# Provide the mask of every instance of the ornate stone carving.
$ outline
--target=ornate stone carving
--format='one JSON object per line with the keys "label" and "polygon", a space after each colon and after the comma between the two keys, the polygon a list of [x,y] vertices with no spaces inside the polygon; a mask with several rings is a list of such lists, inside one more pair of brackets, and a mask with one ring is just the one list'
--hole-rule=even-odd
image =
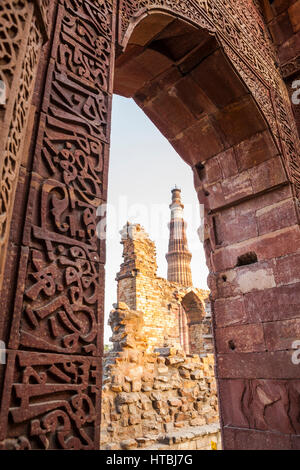
{"label": "ornate stone carving", "polygon": [[[13,80],[17,65],[21,47],[22,40],[24,39],[24,33],[26,25],[26,21],[30,14],[30,9],[26,2],[15,0],[5,0],[0,8],[0,32],[1,36],[0,53],[1,60],[0,75],[0,80],[4,81],[8,94],[12,88]],[[3,114],[1,116],[3,120]]]}
{"label": "ornate stone carving", "polygon": [[[49,448],[84,449],[97,448],[99,441],[97,435],[100,400],[96,398],[101,375],[98,369],[101,365],[101,332],[104,268],[104,252],[96,234],[97,209],[106,198],[107,177],[106,173],[111,103],[111,48],[113,33],[112,7],[111,2],[82,0],[63,0],[58,4],[54,36],[38,128],[28,200],[15,307],[9,347],[13,349],[26,348],[26,352],[20,352],[7,368],[5,387],[6,403],[1,423],[6,421],[8,410],[12,408],[12,420],[9,425],[11,440],[5,440],[2,446],[20,448],[26,444],[17,439],[22,428],[31,448]],[[35,393],[47,395],[47,403],[35,401]],[[10,374],[14,367],[15,378],[10,383]],[[43,351],[42,355],[30,351]],[[29,389],[27,383],[36,385]],[[48,398],[53,392],[53,400]],[[0,440],[6,437],[5,431]],[[14,403],[15,395],[19,399]]]}
{"label": "ornate stone carving", "polygon": [[[230,422],[240,426],[258,429],[261,431],[272,428],[273,431],[289,434],[299,434],[300,430],[299,421],[299,399],[300,385],[299,380],[278,380],[260,380],[254,379],[250,381],[237,380],[235,390],[230,380],[227,386],[224,382],[221,385],[229,399],[233,399],[237,406],[234,410],[232,407],[227,407],[224,418],[225,425]],[[239,423],[236,422],[238,416]]]}
{"label": "ornate stone carving", "polygon": [[[106,199],[107,164],[110,124],[114,30],[116,19],[112,0],[58,0],[56,22],[40,116],[38,124],[24,234],[13,324],[11,329],[9,359],[5,377],[0,428],[0,447],[5,448],[55,448],[82,449],[98,447],[99,388],[101,341],[101,316],[104,251],[96,236],[97,208]],[[288,163],[287,168],[295,184],[296,194],[300,195],[299,149],[288,97],[275,63],[273,49],[261,17],[250,0],[231,2],[227,0],[120,0],[119,5],[119,45],[124,46],[130,34],[129,24],[150,9],[172,13],[216,35],[227,55],[247,85],[269,125],[280,150]],[[0,109],[0,128],[2,139],[0,143],[1,212],[0,219],[0,268],[4,267],[5,253],[28,115],[41,45],[46,33],[49,0],[4,0],[0,7],[0,78],[5,84],[8,100]]]}
{"label": "ornate stone carving", "polygon": [[292,60],[281,65],[280,69],[281,71],[281,75],[286,79],[299,72],[300,68],[300,56],[298,56],[292,59]]}
{"label": "ornate stone carving", "polygon": [[[16,428],[18,437],[14,439],[6,439],[2,444],[2,448],[11,449],[45,449],[53,448],[81,450],[93,449],[97,438],[96,423],[99,424],[99,398],[100,378],[99,361],[78,356],[52,355],[23,352],[10,354],[8,368],[11,372],[6,379],[6,389],[5,402],[8,407],[2,415],[0,441],[6,430],[8,411],[11,416],[10,430]],[[26,433],[26,437],[22,433]]]}
{"label": "ornate stone carving", "polygon": [[[12,345],[16,340],[28,349],[43,350],[64,353],[78,353],[97,356],[97,347],[96,342],[98,331],[97,326],[100,322],[99,313],[99,297],[98,286],[103,273],[99,265],[86,258],[85,252],[77,246],[71,246],[67,248],[59,244],[54,244],[56,249],[46,255],[38,250],[31,250],[27,264],[27,275],[26,279],[21,275],[19,281],[20,287],[25,281],[25,295],[20,291],[17,296],[17,307],[15,311],[15,322],[19,326],[15,329],[18,333],[17,337],[11,336]],[[23,305],[20,311],[18,304]]]}
{"label": "ornate stone carving", "polygon": [[[102,10],[102,4],[69,0],[59,5],[53,49],[54,63],[49,65],[48,80],[50,86],[45,95],[42,108],[48,113],[41,116],[34,169],[40,176],[33,175],[29,198],[23,243],[31,248],[23,256],[24,269],[19,272],[19,299],[16,303],[13,331],[18,333],[11,337],[11,344],[16,347],[20,344],[30,349],[69,353],[98,355],[97,340],[99,317],[99,294],[103,275],[101,262],[102,254],[96,232],[97,210],[105,197],[104,178],[104,158],[107,151],[108,133],[108,115],[110,108],[108,89],[110,46],[111,31],[106,10]],[[25,285],[25,295],[20,287]]]}
{"label": "ornate stone carving", "polygon": [[43,34],[44,40],[46,42],[49,38],[49,31],[48,33],[49,21],[48,16],[49,12],[50,0],[34,0],[35,2],[36,7],[37,11],[37,14],[40,18],[41,29]]}
{"label": "ornate stone carving", "polygon": [[[294,184],[296,195],[300,200],[300,191],[299,146],[298,135],[291,127],[293,121],[290,102],[286,97],[286,90],[276,65],[274,49],[261,16],[253,3],[246,0],[241,0],[238,4],[224,0],[195,0],[176,2],[169,0],[142,0],[138,1],[122,0],[120,4],[119,19],[120,28],[119,33],[119,40],[122,46],[126,43],[127,37],[126,33],[131,22],[135,20],[148,10],[163,10],[182,16],[190,22],[207,30],[217,36],[228,57],[240,74],[253,95],[272,130],[274,138],[285,157],[289,173]],[[276,118],[280,115],[280,119]]]}
{"label": "ornate stone carving", "polygon": [[[178,14],[188,19],[193,23],[210,31],[221,35],[244,55],[259,67],[259,60],[263,61],[265,67],[269,67],[268,61],[270,58],[274,59],[274,51],[261,18],[255,8],[246,0],[242,0],[238,6],[225,0],[187,0],[178,2],[173,0],[121,0],[119,13],[120,19],[120,42],[123,40],[130,21],[141,14],[143,10],[158,9],[168,10],[172,13]],[[264,54],[260,53],[263,45]],[[243,28],[239,27],[242,23]]]}
{"label": "ornate stone carving", "polygon": [[7,0],[0,9],[0,33],[1,37],[0,54],[1,61],[0,70],[0,78],[5,84],[8,99],[6,104],[0,112],[0,126],[2,137],[0,144],[0,179],[1,183],[0,204],[0,281],[4,265],[12,211],[17,180],[19,175],[20,159],[24,139],[39,56],[39,52],[41,44],[41,35],[33,15],[33,4],[16,0]]}

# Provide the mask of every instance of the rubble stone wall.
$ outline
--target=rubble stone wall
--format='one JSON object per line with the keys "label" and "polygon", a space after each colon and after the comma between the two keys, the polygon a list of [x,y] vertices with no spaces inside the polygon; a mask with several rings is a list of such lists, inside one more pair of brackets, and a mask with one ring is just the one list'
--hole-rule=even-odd
{"label": "rubble stone wall", "polygon": [[220,448],[219,422],[216,386],[214,375],[214,357],[210,354],[205,357],[197,355],[186,355],[180,347],[159,348],[148,352],[147,341],[143,333],[143,312],[132,311],[124,304],[120,303],[110,316],[110,324],[112,328],[114,349],[106,355],[105,359],[102,406],[101,450],[120,449],[133,450],[138,448],[167,449],[205,449]]}

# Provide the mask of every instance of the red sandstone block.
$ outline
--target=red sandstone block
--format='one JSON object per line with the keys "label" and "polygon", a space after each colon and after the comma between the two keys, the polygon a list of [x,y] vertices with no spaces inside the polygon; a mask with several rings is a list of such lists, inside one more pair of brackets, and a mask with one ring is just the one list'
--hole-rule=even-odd
{"label": "red sandstone block", "polygon": [[258,221],[259,233],[260,235],[294,225],[298,223],[297,215],[294,201],[291,199],[287,199],[289,200],[283,202],[260,210],[256,213]]}
{"label": "red sandstone block", "polygon": [[231,253],[230,249],[226,247],[227,248],[221,248],[216,250],[212,255],[212,260],[214,271],[215,272],[221,272],[234,267],[236,264],[236,259],[235,255]]}
{"label": "red sandstone block", "polygon": [[292,357],[294,350],[288,351],[265,352],[247,353],[219,354],[217,357],[217,370],[218,378],[239,379],[243,378],[272,379],[299,379],[299,365],[293,364]]}
{"label": "red sandstone block", "polygon": [[[166,15],[149,15],[145,22],[138,23],[135,27],[130,38],[130,43],[137,44],[143,46],[145,46],[160,34],[173,20],[173,18]],[[127,45],[126,51],[128,47]]]}
{"label": "red sandstone block", "polygon": [[247,171],[222,181],[222,187],[224,194],[224,196],[226,203],[230,203],[234,201],[238,201],[238,200],[253,194],[253,190],[249,176]]}
{"label": "red sandstone block", "polygon": [[213,309],[216,326],[220,328],[221,327],[229,326],[237,324],[243,324],[248,322],[248,318],[245,310],[243,297],[224,299],[216,300],[214,303]]}
{"label": "red sandstone block", "polygon": [[300,28],[300,2],[298,1],[297,1],[292,5],[291,5],[288,11],[289,16],[293,29],[294,32],[298,32]]}
{"label": "red sandstone block", "polygon": [[296,225],[289,228],[274,232],[259,239],[256,252],[259,259],[268,259],[280,257],[289,254],[293,253],[299,249],[300,243],[300,234],[299,227],[300,226]]}
{"label": "red sandstone block", "polygon": [[258,236],[258,232],[257,221],[253,213],[243,214],[236,214],[235,208],[231,208],[226,210],[222,211],[221,215],[215,218],[215,227],[219,244],[223,243],[230,244],[242,241],[251,238]]}
{"label": "red sandstone block", "polygon": [[138,92],[135,96],[134,99],[139,106],[143,109],[149,101],[151,101],[159,94],[163,91],[168,90],[170,87],[175,85],[177,81],[179,81],[182,77],[177,67],[173,66],[159,76],[155,81],[151,81],[145,84]]}
{"label": "red sandstone block", "polygon": [[278,285],[299,282],[300,280],[300,254],[294,254],[277,259],[275,264],[274,271],[276,282]]}
{"label": "red sandstone block", "polygon": [[237,174],[238,170],[235,153],[234,148],[233,150],[232,148],[228,150],[219,154],[218,157],[219,163],[221,167],[223,176],[224,179],[228,178]]}
{"label": "red sandstone block", "polygon": [[229,353],[233,354],[236,352],[257,352],[265,350],[264,332],[262,324],[251,324],[249,325],[241,325],[222,328],[217,328],[215,331],[215,339],[216,349],[218,353],[228,354]]}
{"label": "red sandstone block", "polygon": [[223,425],[226,427],[229,426],[236,426],[240,428],[249,428],[249,419],[243,408],[243,395],[247,386],[247,380],[219,380],[218,387],[219,385],[219,396],[221,400],[221,404]]}
{"label": "red sandstone block", "polygon": [[272,9],[273,14],[272,17],[275,18],[279,17],[277,16],[285,12],[289,7],[289,6],[297,0],[276,0],[273,2]]}
{"label": "red sandstone block", "polygon": [[208,186],[204,186],[204,195],[206,198],[206,202],[205,206],[209,208],[211,210],[219,208],[224,206],[225,204],[225,200],[224,195],[221,184],[220,183],[216,183]]}
{"label": "red sandstone block", "polygon": [[272,191],[268,191],[267,193],[261,194],[249,200],[243,201],[242,203],[235,207],[236,213],[246,214],[250,214],[258,210],[274,204],[280,202],[282,202],[287,199],[293,197],[292,191],[290,186],[283,186],[276,189]]}
{"label": "red sandstone block", "polygon": [[288,180],[280,157],[277,156],[249,170],[254,193],[256,193],[272,187],[284,182]]}
{"label": "red sandstone block", "polygon": [[297,33],[293,35],[279,48],[278,53],[279,61],[284,64],[295,57],[295,55],[299,54],[300,48],[300,35],[298,31]]}
{"label": "red sandstone block", "polygon": [[186,76],[178,82],[173,90],[172,90],[176,95],[187,107],[192,113],[195,117],[199,118],[204,112],[208,114],[214,113],[217,109],[215,106],[204,93],[197,83],[189,76]]}
{"label": "red sandstone block", "polygon": [[208,275],[207,280],[208,287],[211,293],[212,298],[216,298],[217,296],[217,279],[215,275],[211,274],[212,270],[210,270],[210,274]]}
{"label": "red sandstone block", "polygon": [[171,141],[171,143],[175,149],[187,163],[193,166],[199,162],[199,155],[201,155],[201,161],[206,160],[224,150],[224,145],[218,131],[212,124],[207,116],[203,117],[197,123],[185,130],[182,135],[178,135],[176,139]]}
{"label": "red sandstone block", "polygon": [[296,318],[290,320],[271,322],[266,323],[263,325],[266,344],[268,350],[271,351],[291,349],[293,342],[300,339],[300,318]]}
{"label": "red sandstone block", "polygon": [[280,432],[286,434],[291,434],[300,432],[299,415],[299,406],[296,399],[292,398],[299,396],[300,388],[300,380],[245,380],[245,385],[240,400],[243,409],[249,423],[249,427],[253,429]]}
{"label": "red sandstone block", "polygon": [[259,317],[261,321],[265,322],[270,321],[274,321],[287,319],[295,317],[300,314],[300,283],[291,285],[278,287],[249,293],[244,296],[244,304],[246,313],[249,318],[255,318]]}
{"label": "red sandstone block", "polygon": [[137,64],[132,60],[117,68],[117,74],[118,79],[115,85],[114,92],[123,96],[132,97],[151,77],[150,73],[147,70],[137,67]]}
{"label": "red sandstone block", "polygon": [[278,433],[249,430],[245,430],[230,428],[224,428],[223,435],[224,449],[227,450],[291,450],[291,440],[289,435]]}
{"label": "red sandstone block", "polygon": [[265,124],[261,117],[260,112],[255,104],[253,99],[248,96],[222,109],[215,117],[216,120],[227,141],[229,147],[233,146],[247,139],[251,136],[265,130]]}
{"label": "red sandstone block", "polygon": [[222,273],[217,276],[216,277],[216,287],[215,285],[213,290],[209,284],[210,289],[214,299],[216,298],[225,299],[229,297],[234,297],[238,295],[236,291],[236,287],[235,283],[231,282],[228,282],[227,277],[227,273]]}
{"label": "red sandstone block", "polygon": [[[217,41],[215,37],[208,37],[205,31],[205,35],[204,40],[198,41],[199,47],[195,48],[185,57],[183,61],[181,61],[178,67],[183,74],[186,75],[192,70],[196,68],[198,64],[202,62],[205,58],[209,56],[216,50],[220,50],[220,45]],[[178,41],[175,42],[178,44]]]}
{"label": "red sandstone block", "polygon": [[292,450],[300,450],[300,436],[291,436]]}
{"label": "red sandstone block", "polygon": [[204,166],[203,175],[204,176],[203,181],[206,184],[211,184],[216,182],[222,179],[222,174],[220,166],[218,161],[218,157],[214,157],[209,160],[206,161]]}
{"label": "red sandstone block", "polygon": [[247,91],[238,76],[233,71],[223,52],[218,50],[201,62],[199,66],[195,68],[191,74],[193,78],[200,86],[207,96],[220,108],[222,108],[230,103],[234,102],[247,93]]}
{"label": "red sandstone block", "polygon": [[277,46],[283,43],[289,39],[293,34],[293,30],[288,13],[289,12],[286,12],[276,18],[276,21],[274,21],[269,25],[271,34],[274,42]]}
{"label": "red sandstone block", "polygon": [[[127,91],[126,96],[133,96],[146,82],[151,80],[156,75],[165,71],[172,66],[172,62],[165,56],[149,48],[143,50],[143,47],[141,52],[126,63],[119,63],[117,69],[117,83],[116,82],[117,92],[122,94]],[[118,84],[122,84],[119,90]],[[138,46],[133,46],[139,50]]]}
{"label": "red sandstone block", "polygon": [[268,131],[264,131],[266,132],[259,133],[242,142],[236,146],[236,158],[238,167],[240,171],[242,171],[256,166],[274,156],[278,153],[278,151]]}
{"label": "red sandstone block", "polygon": [[215,272],[221,272],[237,266],[238,257],[246,253],[252,252],[256,253],[258,260],[261,261],[280,257],[294,252],[300,245],[300,233],[298,225],[258,237],[242,243],[233,245],[216,250],[212,257],[214,265]]}
{"label": "red sandstone block", "polygon": [[183,102],[175,94],[175,96],[167,91],[160,94],[157,98],[144,108],[144,110],[147,115],[167,138],[173,138],[190,126],[196,123],[196,119]]}
{"label": "red sandstone block", "polygon": [[223,410],[222,417],[225,426],[246,427],[253,429],[264,431],[265,430],[279,432],[287,434],[296,433],[300,430],[299,420],[298,422],[299,406],[296,400],[291,400],[291,397],[299,396],[300,385],[300,381],[270,380],[221,380],[219,384],[219,389],[221,397]]}
{"label": "red sandstone block", "polygon": [[275,281],[273,273],[273,260],[265,262],[254,262],[254,263],[236,268],[233,270],[229,271],[225,274],[226,278],[226,283],[231,284],[233,293],[236,295],[245,294],[249,292],[253,292],[262,291],[271,288],[275,287]]}

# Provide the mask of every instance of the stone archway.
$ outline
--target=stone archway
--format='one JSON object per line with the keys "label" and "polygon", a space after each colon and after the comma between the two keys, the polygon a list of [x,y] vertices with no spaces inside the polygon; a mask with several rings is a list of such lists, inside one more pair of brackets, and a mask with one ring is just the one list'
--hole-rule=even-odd
{"label": "stone archway", "polygon": [[201,354],[205,353],[205,337],[202,336],[205,334],[204,329],[204,318],[206,314],[204,302],[192,290],[183,297],[181,302],[185,315],[187,329],[188,354]]}
{"label": "stone archway", "polygon": [[[261,61],[260,68],[261,80],[255,77],[247,59],[242,63],[217,33],[213,37],[204,30],[196,28],[191,21],[185,22],[170,15],[164,15],[154,9],[136,12],[128,30],[124,35],[124,51],[117,56],[115,74],[115,91],[124,96],[132,97],[161,131],[181,156],[194,170],[196,188],[200,202],[205,205],[207,229],[205,239],[207,261],[210,271],[210,286],[212,294],[220,404],[222,412],[224,448],[244,448],[248,432],[250,440],[247,446],[261,446],[261,431],[267,431],[265,437],[270,447],[279,445],[274,432],[282,432],[282,445],[286,446],[287,436],[297,425],[296,414],[291,417],[293,425],[277,421],[275,415],[283,410],[285,397],[278,403],[274,398],[275,390],[285,388],[286,370],[279,373],[280,361],[284,360],[292,377],[298,374],[291,360],[292,353],[291,346],[296,336],[291,335],[289,351],[283,346],[282,339],[275,345],[271,338],[274,334],[280,337],[287,319],[291,329],[294,322],[283,308],[282,313],[272,314],[271,310],[286,302],[287,290],[292,294],[292,312],[297,304],[298,278],[285,271],[285,281],[277,279],[283,263],[287,267],[296,262],[295,254],[299,247],[298,206],[294,195],[298,194],[297,184],[290,186],[294,157],[287,157],[290,151],[297,151],[297,145],[282,136],[280,140],[278,132],[285,119],[279,110],[282,96],[287,100],[276,72],[264,74]],[[265,407],[259,390],[268,397],[268,418],[263,418]],[[250,405],[245,403],[245,397],[253,392],[256,397]],[[293,139],[297,136],[293,123],[290,135]],[[265,362],[265,366],[257,367],[256,360]],[[283,120],[276,119],[276,106]],[[289,385],[291,391],[296,389],[292,380]],[[280,317],[285,321],[278,331]]]}
{"label": "stone archway", "polygon": [[[137,101],[168,137],[181,155],[194,169],[197,194],[206,207],[206,232],[205,243],[212,295],[219,392],[225,448],[290,448],[299,444],[297,367],[292,363],[292,340],[299,329],[299,274],[297,260],[299,249],[299,144],[287,92],[275,63],[275,56],[262,19],[252,1],[202,0],[178,1],[166,0],[95,0],[62,0],[50,3],[26,0],[30,15],[15,27],[26,37],[20,54],[15,56],[7,75],[26,70],[31,72],[30,91],[25,93],[25,111],[20,118],[12,111],[18,102],[18,88],[12,88],[9,104],[5,109],[12,129],[18,133],[17,148],[3,140],[0,149],[12,149],[13,164],[2,156],[2,181],[9,173],[9,191],[5,193],[5,232],[2,245],[2,311],[0,337],[8,346],[6,367],[0,365],[1,407],[0,443],[3,448],[97,448],[99,444],[100,366],[102,354],[103,304],[105,245],[96,237],[97,209],[106,199],[111,103],[114,67],[116,55],[116,80],[134,76],[134,67],[124,72],[124,67],[145,57],[130,46],[135,36],[147,55],[156,56],[148,75],[148,88],[132,90]],[[188,51],[181,51],[161,36],[156,48],[148,49],[149,34],[154,27],[159,35],[168,24],[158,21],[162,14],[171,16],[179,27],[198,28],[195,34],[203,44],[203,51],[187,41]],[[169,107],[185,109],[164,128],[158,116]],[[32,94],[38,56],[33,52],[49,37],[40,59],[36,89]],[[219,76],[224,88],[219,90],[206,80],[203,62],[215,79]],[[159,85],[158,77],[168,63],[175,73]],[[10,11],[15,6],[16,0],[6,0],[4,8]],[[184,72],[180,71],[180,62],[187,54]],[[85,409],[80,424],[76,415]],[[193,120],[194,128],[188,127],[189,119]],[[189,92],[196,88],[193,101]],[[14,48],[21,44],[17,36]]]}

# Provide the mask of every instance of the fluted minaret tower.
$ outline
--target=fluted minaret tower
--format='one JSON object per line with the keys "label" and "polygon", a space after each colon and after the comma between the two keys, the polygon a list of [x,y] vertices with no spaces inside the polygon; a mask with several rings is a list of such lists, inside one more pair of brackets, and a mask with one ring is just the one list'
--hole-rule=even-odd
{"label": "fluted minaret tower", "polygon": [[172,202],[170,206],[171,212],[171,220],[169,226],[170,231],[169,250],[166,256],[168,264],[168,275],[167,277],[169,281],[179,283],[184,286],[192,286],[192,280],[191,267],[190,265],[192,256],[188,248],[186,233],[186,222],[184,221],[183,212],[184,206],[181,201],[181,190],[176,187],[172,190]]}

